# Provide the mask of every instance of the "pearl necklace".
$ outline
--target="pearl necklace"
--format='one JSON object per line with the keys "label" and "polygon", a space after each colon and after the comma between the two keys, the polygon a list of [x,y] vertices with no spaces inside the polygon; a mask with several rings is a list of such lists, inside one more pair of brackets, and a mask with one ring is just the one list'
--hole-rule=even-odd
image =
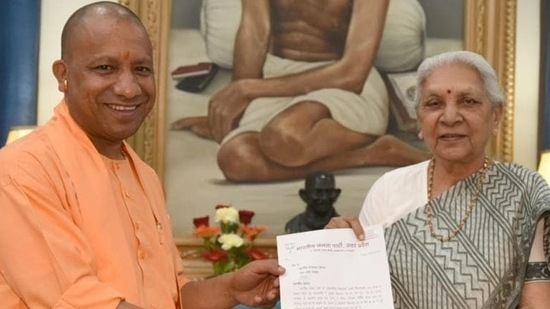
{"label": "pearl necklace", "polygon": [[426,206],[424,211],[427,216],[427,222],[431,236],[441,242],[447,242],[455,238],[462,230],[471,215],[479,197],[483,183],[483,179],[485,175],[490,163],[489,159],[485,157],[484,163],[482,168],[476,173],[480,173],[480,175],[477,179],[477,183],[476,190],[471,199],[467,209],[465,216],[461,220],[456,229],[451,232],[448,236],[443,236],[436,233],[432,221],[433,221],[432,202],[432,193],[433,181],[435,165],[435,158],[432,158],[429,168],[429,174],[427,194],[428,196],[428,202]]}

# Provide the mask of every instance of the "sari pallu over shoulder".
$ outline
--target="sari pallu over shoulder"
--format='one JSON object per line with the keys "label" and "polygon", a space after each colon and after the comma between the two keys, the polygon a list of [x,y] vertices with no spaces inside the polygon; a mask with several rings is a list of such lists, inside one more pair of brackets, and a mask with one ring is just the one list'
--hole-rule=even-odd
{"label": "sari pallu over shoulder", "polygon": [[[468,221],[457,237],[448,242],[441,242],[431,236],[424,207],[420,207],[386,228],[385,235],[390,265],[395,308],[515,308],[518,304],[538,220],[545,217],[545,230],[548,231],[550,224],[550,191],[545,181],[539,174],[517,165],[505,163],[493,163],[486,174],[477,203]],[[456,229],[465,212],[476,186],[476,174],[458,183],[432,202],[434,216],[433,225],[439,234],[446,235]],[[544,234],[544,245],[546,261],[550,255],[548,233]]]}

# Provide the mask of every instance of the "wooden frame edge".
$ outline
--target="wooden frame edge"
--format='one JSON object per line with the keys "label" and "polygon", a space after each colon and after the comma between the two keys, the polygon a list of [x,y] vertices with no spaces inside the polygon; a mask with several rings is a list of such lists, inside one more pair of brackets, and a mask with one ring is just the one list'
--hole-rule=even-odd
{"label": "wooden frame edge", "polygon": [[154,107],[136,134],[127,140],[133,148],[147,164],[154,168],[162,182],[164,183],[165,157],[165,146],[167,125],[166,120],[167,81],[169,32],[171,19],[166,17],[171,15],[171,9],[172,1],[164,0],[119,0],[119,3],[128,7],[132,10],[140,17],[148,32],[153,46],[154,66],[157,89],[157,95]]}
{"label": "wooden frame edge", "polygon": [[465,49],[473,51],[483,55],[492,64],[496,71],[506,97],[506,104],[499,133],[492,141],[490,148],[491,155],[497,159],[508,162],[513,162],[513,146],[515,79],[515,55],[516,33],[516,18],[517,0],[465,0]]}

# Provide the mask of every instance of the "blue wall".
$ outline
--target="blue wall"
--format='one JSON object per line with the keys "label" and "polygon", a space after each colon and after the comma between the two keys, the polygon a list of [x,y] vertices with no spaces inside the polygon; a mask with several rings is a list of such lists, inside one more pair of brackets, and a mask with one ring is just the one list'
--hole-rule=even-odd
{"label": "blue wall", "polygon": [[4,144],[10,127],[20,125],[35,125],[37,117],[37,81],[40,16],[40,0],[0,0],[0,106],[0,147]]}

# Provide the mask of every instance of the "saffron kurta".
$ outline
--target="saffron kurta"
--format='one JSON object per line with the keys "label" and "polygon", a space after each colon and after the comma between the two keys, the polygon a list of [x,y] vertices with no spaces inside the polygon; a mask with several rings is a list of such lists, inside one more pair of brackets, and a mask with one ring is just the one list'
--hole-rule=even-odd
{"label": "saffron kurta", "polygon": [[186,281],[182,273],[182,266],[171,232],[171,226],[165,205],[162,188],[155,172],[148,166],[124,143],[125,160],[110,160],[100,155],[86,135],[69,115],[67,105],[63,102],[56,107],[55,115],[47,124],[30,135],[0,150],[0,308],[114,308],[123,300],[148,308],[175,308],[179,302],[179,289]]}

